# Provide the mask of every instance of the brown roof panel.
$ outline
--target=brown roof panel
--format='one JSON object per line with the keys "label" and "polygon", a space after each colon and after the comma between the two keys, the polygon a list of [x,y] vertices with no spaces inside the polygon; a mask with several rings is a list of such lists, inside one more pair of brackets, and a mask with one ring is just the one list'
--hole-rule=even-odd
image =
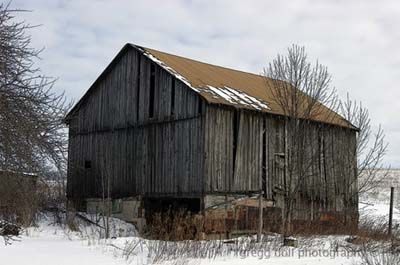
{"label": "brown roof panel", "polygon": [[[273,97],[273,93],[266,82],[273,82],[264,76],[231,69],[202,62],[148,48],[133,46],[140,50],[148,57],[181,80],[194,90],[200,94],[208,103],[230,105],[239,108],[251,109],[281,115],[285,115],[284,111]],[[313,116],[313,120],[349,128],[356,129],[353,125],[338,114],[323,105],[319,104],[317,114]]]}

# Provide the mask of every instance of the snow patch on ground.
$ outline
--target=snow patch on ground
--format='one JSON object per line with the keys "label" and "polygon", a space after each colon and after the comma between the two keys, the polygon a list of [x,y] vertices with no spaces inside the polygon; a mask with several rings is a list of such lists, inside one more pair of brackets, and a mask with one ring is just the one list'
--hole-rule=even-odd
{"label": "snow patch on ground", "polygon": [[[53,216],[49,214],[40,217],[37,226],[27,228],[18,240],[7,246],[0,244],[0,264],[11,265],[70,265],[81,264],[90,265],[94,264],[99,265],[127,264],[125,259],[119,255],[118,251],[114,252],[112,247],[106,247],[109,243],[103,240],[98,239],[97,236],[99,229],[95,226],[80,223],[79,226],[82,230],[81,232],[73,232],[63,225],[56,224]],[[121,226],[126,233],[132,225],[126,223],[124,224],[119,221],[114,220],[116,224]]]}

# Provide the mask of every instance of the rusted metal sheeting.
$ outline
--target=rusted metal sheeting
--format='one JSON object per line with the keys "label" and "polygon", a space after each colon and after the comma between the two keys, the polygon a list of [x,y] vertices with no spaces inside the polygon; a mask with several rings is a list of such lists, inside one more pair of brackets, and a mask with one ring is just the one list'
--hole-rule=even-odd
{"label": "rusted metal sheeting", "polygon": [[[249,109],[281,115],[286,115],[281,107],[274,98],[273,93],[269,87],[272,85],[278,85],[279,81],[273,81],[264,76],[231,69],[197,61],[179,56],[166,53],[148,48],[144,48],[132,45],[143,52],[151,59],[160,65],[201,95],[208,103],[217,104],[230,105],[239,108]],[[337,125],[354,129],[357,129],[341,116],[323,105],[318,105],[312,120]],[[266,82],[270,82],[269,86]]]}

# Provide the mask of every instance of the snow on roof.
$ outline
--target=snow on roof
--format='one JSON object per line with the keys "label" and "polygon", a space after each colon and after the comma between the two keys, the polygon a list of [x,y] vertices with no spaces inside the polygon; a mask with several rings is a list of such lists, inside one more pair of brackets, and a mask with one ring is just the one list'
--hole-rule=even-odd
{"label": "snow on roof", "polygon": [[142,51],[145,56],[160,66],[178,79],[182,81],[185,84],[192,89],[197,92],[199,92],[199,90],[193,87],[187,79],[185,78],[172,68],[170,67],[162,61],[157,58],[150,53],[143,49],[139,47],[137,48],[141,51]]}
{"label": "snow on roof", "polygon": [[240,105],[259,110],[266,109],[270,109],[266,103],[244,92],[226,86],[222,87],[214,87],[209,85],[205,87],[207,88],[200,89],[204,92],[212,93],[214,97],[220,97],[231,103],[236,105]]}
{"label": "snow on roof", "polygon": [[160,66],[185,84],[189,87],[196,92],[210,93],[213,97],[217,99],[221,98],[233,104],[238,105],[236,104],[245,106],[259,110],[266,109],[270,109],[265,102],[254,97],[242,91],[232,88],[226,86],[220,87],[216,87],[209,85],[202,87],[195,88],[186,78],[181,75],[175,70],[159,59],[154,56],[146,50],[139,47],[137,48],[142,51],[145,56]]}

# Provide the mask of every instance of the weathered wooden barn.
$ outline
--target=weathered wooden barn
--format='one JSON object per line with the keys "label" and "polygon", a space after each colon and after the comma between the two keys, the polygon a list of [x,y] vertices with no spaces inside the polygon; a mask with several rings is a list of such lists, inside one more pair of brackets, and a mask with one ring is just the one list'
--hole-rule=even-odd
{"label": "weathered wooden barn", "polygon": [[[282,206],[282,195],[278,193],[285,171],[281,158],[286,154],[283,114],[265,85],[266,79],[262,76],[213,65],[127,43],[66,117],[66,122],[69,126],[68,197],[77,206],[85,204],[87,208],[93,210],[99,198],[109,194],[113,200],[113,211],[130,220],[141,217],[144,209],[149,209],[153,206],[184,205],[194,211],[209,209],[218,204],[255,194],[263,190],[267,206],[278,208]],[[357,190],[355,148],[357,130],[348,122],[334,112],[333,119],[325,119],[323,115],[310,122],[309,132],[310,146],[321,153],[311,169],[312,175],[300,191],[296,203],[297,219],[320,218],[324,212],[345,212],[357,215],[357,197],[351,195]]]}

